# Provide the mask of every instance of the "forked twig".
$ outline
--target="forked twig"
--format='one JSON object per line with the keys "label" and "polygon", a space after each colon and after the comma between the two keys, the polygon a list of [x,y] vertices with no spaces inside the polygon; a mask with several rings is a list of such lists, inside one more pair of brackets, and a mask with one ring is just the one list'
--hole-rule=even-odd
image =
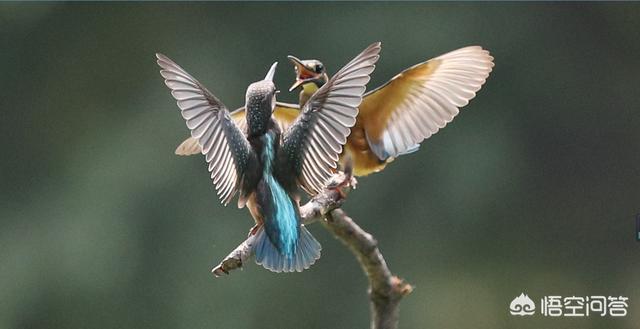
{"label": "forked twig", "polygon": [[[357,258],[370,283],[369,292],[371,304],[371,329],[394,329],[398,327],[399,305],[401,298],[412,291],[412,286],[392,274],[378,248],[376,239],[355,223],[340,207],[345,200],[347,194],[356,184],[356,180],[352,177],[350,168],[347,167],[346,173],[338,172],[331,179],[323,192],[315,196],[308,202],[300,207],[301,217],[304,224],[309,224],[319,220],[337,238],[345,244]],[[243,266],[252,255],[255,236],[250,236],[220,262],[212,271],[214,275],[220,276]]]}

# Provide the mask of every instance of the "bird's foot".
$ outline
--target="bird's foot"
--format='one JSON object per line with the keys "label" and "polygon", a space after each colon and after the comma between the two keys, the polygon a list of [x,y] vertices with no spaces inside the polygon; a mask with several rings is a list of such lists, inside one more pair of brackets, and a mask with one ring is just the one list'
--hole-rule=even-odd
{"label": "bird's foot", "polygon": [[342,171],[338,171],[331,177],[329,179],[326,185],[326,189],[328,190],[337,192],[339,199],[335,201],[340,203],[346,199],[347,194],[352,189],[356,189],[357,181],[353,175],[353,162],[351,156],[347,154],[343,163]]}
{"label": "bird's foot", "polygon": [[300,213],[303,224],[307,225],[323,218],[326,214],[335,209],[341,207],[351,189],[355,188],[357,183],[356,179],[352,176],[350,172],[346,171],[347,172],[336,172],[328,179],[324,189],[314,196],[305,204],[299,207]]}
{"label": "bird's foot", "polygon": [[348,166],[344,172],[339,171],[330,177],[326,185],[326,189],[330,191],[334,191],[337,193],[338,199],[336,202],[346,200],[347,195],[351,190],[356,188],[357,180],[353,177],[352,172]]}

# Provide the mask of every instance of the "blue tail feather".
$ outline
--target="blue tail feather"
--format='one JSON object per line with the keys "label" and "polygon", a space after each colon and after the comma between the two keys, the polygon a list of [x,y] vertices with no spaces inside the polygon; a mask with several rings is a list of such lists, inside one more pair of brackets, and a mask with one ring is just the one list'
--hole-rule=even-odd
{"label": "blue tail feather", "polygon": [[320,245],[300,222],[297,204],[287,191],[273,175],[273,167],[275,156],[275,148],[274,144],[276,140],[273,133],[268,133],[264,135],[263,164],[263,177],[258,183],[256,190],[257,199],[263,219],[263,226],[258,230],[254,248],[257,263],[274,272],[285,272],[302,271],[314,263],[320,256]]}
{"label": "blue tail feather", "polygon": [[254,247],[256,259],[256,263],[274,272],[301,272],[314,264],[316,260],[320,258],[321,252],[321,246],[319,243],[303,225],[301,225],[299,238],[296,243],[293,255],[289,256],[282,254],[274,244],[269,239],[263,227],[258,230]]}

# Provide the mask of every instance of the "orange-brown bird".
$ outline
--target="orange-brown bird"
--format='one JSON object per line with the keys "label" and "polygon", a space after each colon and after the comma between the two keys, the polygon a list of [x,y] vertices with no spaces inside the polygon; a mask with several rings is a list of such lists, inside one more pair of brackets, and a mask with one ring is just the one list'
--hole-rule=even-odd
{"label": "orange-brown bird", "polygon": [[[406,69],[381,86],[368,92],[360,105],[356,123],[352,129],[341,155],[341,161],[347,154],[352,158],[354,175],[363,176],[380,171],[398,156],[416,151],[422,141],[430,137],[452,120],[459,113],[459,109],[468,104],[485,82],[494,65],[493,58],[488,51],[479,46],[469,46],[439,56]],[[329,80],[325,66],[318,60],[301,60],[293,56],[288,56],[295,66],[296,80],[290,91],[300,87],[299,104],[277,103],[273,115],[277,122],[284,128],[290,125],[298,115],[300,109],[313,94]],[[186,155],[201,153],[197,142],[189,137],[176,150],[177,155]],[[233,119],[240,120],[244,117],[244,107],[232,112]]]}

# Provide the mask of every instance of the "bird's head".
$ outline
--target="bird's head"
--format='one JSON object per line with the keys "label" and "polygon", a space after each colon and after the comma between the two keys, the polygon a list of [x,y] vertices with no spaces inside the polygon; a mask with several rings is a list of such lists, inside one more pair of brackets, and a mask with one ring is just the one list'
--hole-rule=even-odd
{"label": "bird's head", "polygon": [[265,133],[268,127],[269,122],[276,103],[276,96],[277,92],[275,85],[272,80],[275,73],[277,62],[275,62],[271,67],[264,80],[253,83],[247,88],[245,105],[246,109],[246,118],[250,136],[251,135],[261,135]]}
{"label": "bird's head", "polygon": [[314,83],[318,87],[320,87],[326,83],[328,79],[325,69],[324,65],[320,61],[311,59],[312,60],[301,60],[294,56],[289,55],[288,58],[294,65],[296,74],[296,80],[289,90],[292,91],[296,88],[301,85],[305,85],[309,83]]}

